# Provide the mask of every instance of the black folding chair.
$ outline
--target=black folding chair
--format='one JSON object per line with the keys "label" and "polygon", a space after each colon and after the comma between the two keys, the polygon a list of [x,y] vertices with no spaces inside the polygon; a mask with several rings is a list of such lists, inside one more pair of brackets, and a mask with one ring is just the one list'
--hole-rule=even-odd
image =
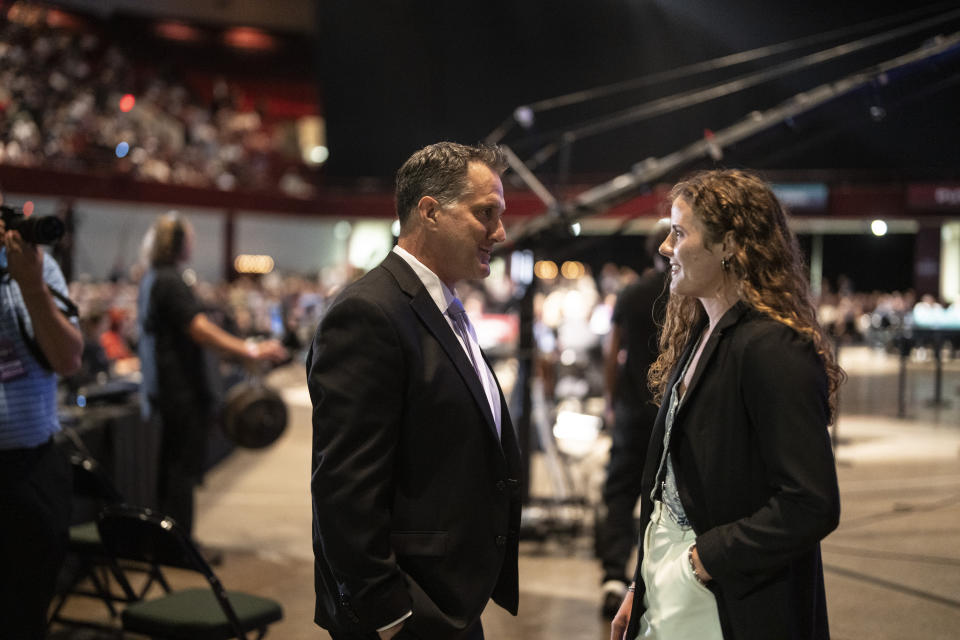
{"label": "black folding chair", "polygon": [[[61,574],[49,618],[49,625],[59,624],[74,627],[86,627],[100,629],[114,629],[115,625],[64,615],[63,609],[69,599],[75,596],[100,600],[109,612],[110,620],[115,620],[118,614],[115,603],[125,603],[131,600],[121,590],[115,572],[119,570],[111,561],[101,543],[96,520],[92,519],[70,526],[67,551],[68,559]],[[122,503],[122,497],[98,462],[88,454],[76,450],[70,456],[73,479],[73,491],[77,502],[89,508],[92,514],[99,512],[105,505]],[[142,568],[147,577],[139,596],[140,598],[156,582],[169,592],[169,586],[156,565]]]}
{"label": "black folding chair", "polygon": [[[98,527],[103,545],[113,559],[133,561],[189,570],[203,574],[210,588],[192,588],[177,590],[153,599],[141,599],[126,606],[121,613],[122,630],[157,638],[183,640],[226,640],[232,638],[247,640],[247,632],[257,632],[256,639],[265,637],[268,626],[282,618],[282,606],[274,600],[236,591],[226,591],[188,534],[172,519],[145,508],[126,505],[109,505],[103,509],[98,520]],[[125,581],[121,584],[130,599],[137,599],[137,595]]]}

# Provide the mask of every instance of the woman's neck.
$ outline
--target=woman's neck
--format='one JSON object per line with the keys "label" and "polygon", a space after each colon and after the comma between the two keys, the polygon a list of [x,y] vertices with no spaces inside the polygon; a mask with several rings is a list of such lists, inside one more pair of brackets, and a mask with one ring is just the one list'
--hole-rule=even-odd
{"label": "woman's neck", "polygon": [[739,298],[734,291],[722,290],[718,295],[707,298],[699,298],[700,302],[708,316],[709,325],[707,331],[709,334],[713,330],[725,313],[739,301]]}

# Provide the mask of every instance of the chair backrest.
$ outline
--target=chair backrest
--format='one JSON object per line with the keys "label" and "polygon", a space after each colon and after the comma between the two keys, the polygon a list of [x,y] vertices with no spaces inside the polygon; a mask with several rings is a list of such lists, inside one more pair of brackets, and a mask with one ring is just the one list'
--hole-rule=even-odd
{"label": "chair backrest", "polygon": [[[154,566],[163,565],[195,571],[204,575],[221,607],[234,629],[238,639],[246,638],[235,612],[220,581],[185,530],[170,517],[164,516],[147,508],[124,504],[105,505],[98,518],[98,529],[104,546],[114,560],[123,559],[150,564]],[[122,586],[128,595],[134,594],[128,583],[124,582]]]}
{"label": "chair backrest", "polygon": [[122,497],[99,463],[88,455],[79,452],[75,452],[69,456],[73,474],[74,493],[78,496],[95,500],[102,504],[122,503]]}
{"label": "chair backrest", "polygon": [[115,558],[131,560],[192,570],[210,577],[214,574],[184,529],[171,518],[162,515],[147,508],[125,504],[111,504],[103,508],[98,519],[98,528],[104,544]]}

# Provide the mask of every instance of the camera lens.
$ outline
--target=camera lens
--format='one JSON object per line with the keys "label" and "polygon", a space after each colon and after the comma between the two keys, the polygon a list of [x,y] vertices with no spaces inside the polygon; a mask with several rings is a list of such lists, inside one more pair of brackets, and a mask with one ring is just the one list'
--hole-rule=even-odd
{"label": "camera lens", "polygon": [[54,216],[37,217],[25,218],[19,221],[15,228],[21,235],[26,242],[37,244],[51,244],[57,241],[63,234],[65,230],[64,223],[58,218]]}

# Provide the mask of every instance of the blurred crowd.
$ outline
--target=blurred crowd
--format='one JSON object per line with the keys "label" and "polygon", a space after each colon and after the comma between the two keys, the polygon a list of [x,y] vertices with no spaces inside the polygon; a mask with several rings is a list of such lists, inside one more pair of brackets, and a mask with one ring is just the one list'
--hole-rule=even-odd
{"label": "blurred crowd", "polygon": [[212,79],[212,100],[196,96],[176,69],[153,68],[136,62],[119,46],[93,30],[75,31],[50,24],[48,9],[16,3],[0,19],[0,163],[64,171],[124,175],[139,180],[224,190],[242,186],[246,189],[282,190],[297,197],[308,197],[314,192],[295,140],[290,139],[294,124],[266,126],[256,109],[241,110],[236,92],[225,78]]}
{"label": "blurred crowd", "polygon": [[[254,339],[277,338],[297,357],[308,347],[328,299],[338,291],[344,280],[338,275],[312,279],[297,275],[282,276],[274,273],[259,279],[240,278],[231,283],[214,284],[201,281],[194,283],[195,291],[206,307],[206,314],[221,327],[240,337]],[[116,376],[126,376],[138,370],[136,347],[138,341],[137,314],[137,284],[129,281],[105,282],[76,281],[70,284],[70,296],[78,306],[85,342],[84,361],[77,382],[83,384],[95,381],[102,382]],[[192,277],[192,272],[188,271],[187,278]]]}
{"label": "blurred crowd", "polygon": [[[617,293],[638,276],[636,270],[607,263],[596,276],[578,262],[581,270],[572,276],[539,279],[534,297],[534,338],[538,356],[538,374],[544,377],[548,396],[584,398],[603,395],[601,364]],[[259,278],[242,277],[230,283],[196,282],[195,289],[208,308],[208,315],[226,329],[244,338],[278,338],[294,353],[306,350],[326,307],[344,285],[360,274],[354,270],[334,269],[314,277],[275,272]],[[943,305],[927,294],[918,300],[914,292],[826,292],[821,295],[818,308],[819,321],[839,346],[860,344],[893,351],[899,334],[932,318],[953,319],[960,307]],[[90,362],[101,371],[121,374],[135,367],[137,335],[136,310],[137,285],[131,281],[108,282],[77,281],[70,284],[71,297],[80,307],[82,325],[92,352]],[[480,344],[495,357],[513,355],[517,346],[521,289],[505,274],[480,283],[460,285],[459,292],[476,325]]]}

